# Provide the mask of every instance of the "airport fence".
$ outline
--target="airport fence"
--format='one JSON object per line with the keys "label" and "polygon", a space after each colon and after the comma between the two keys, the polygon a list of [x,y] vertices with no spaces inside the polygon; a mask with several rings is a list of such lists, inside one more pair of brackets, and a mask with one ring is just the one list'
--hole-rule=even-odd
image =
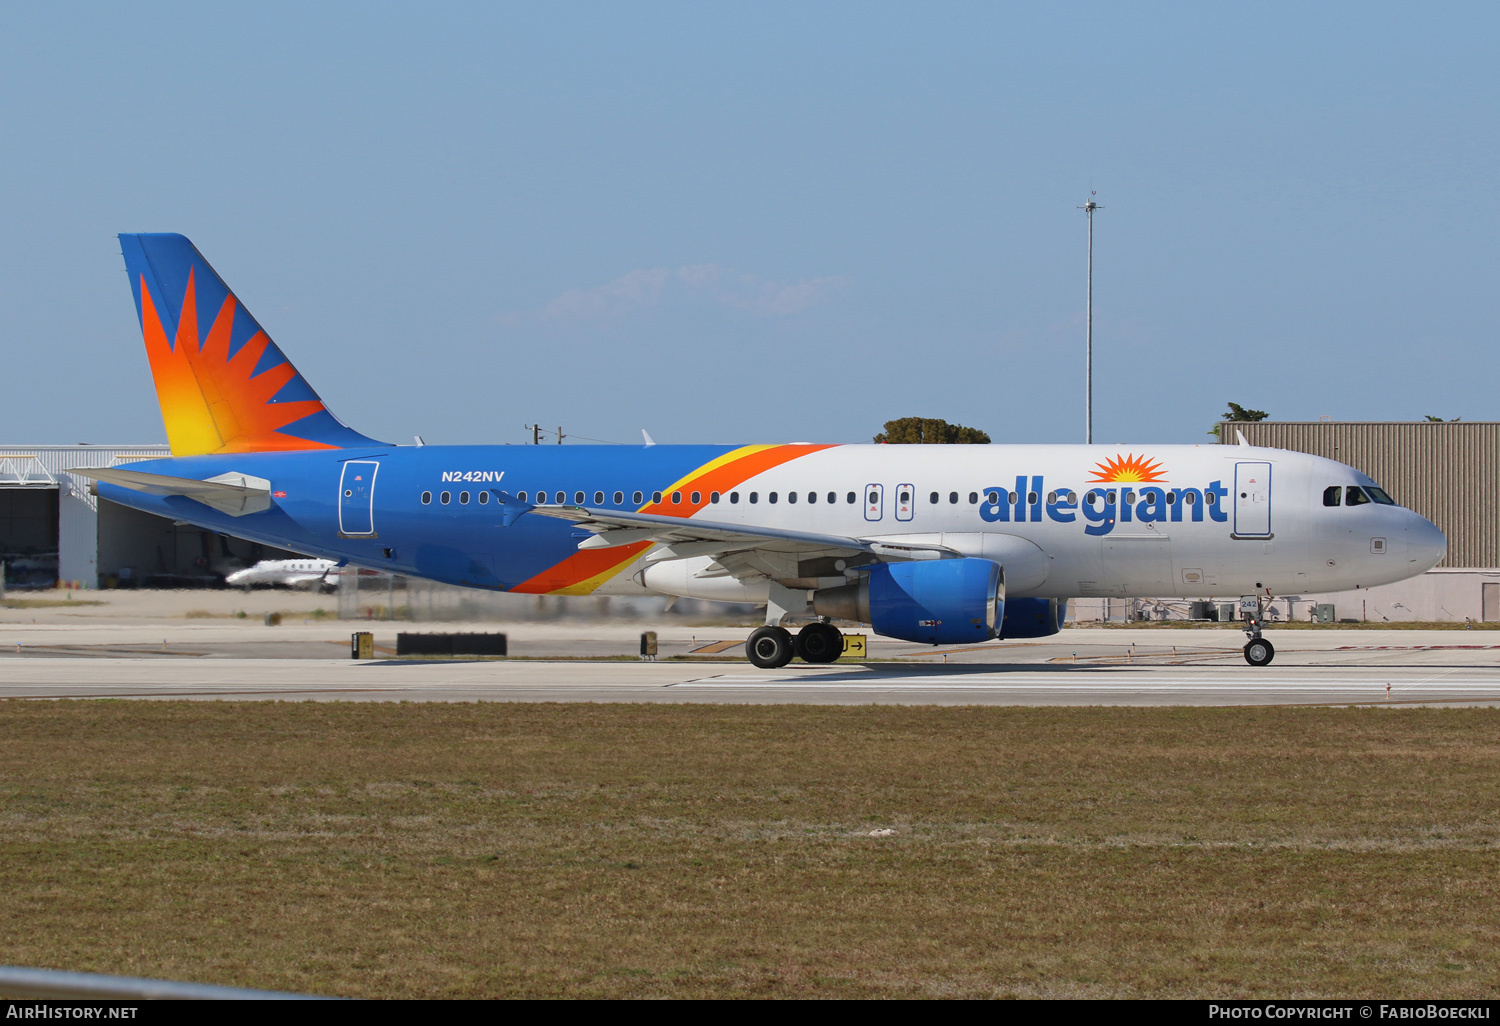
{"label": "airport fence", "polygon": [[728,623],[755,618],[753,606],[684,600],[674,603],[669,613],[664,611],[665,601],[662,597],[584,596],[561,596],[518,594],[459,587],[395,575],[347,574],[341,574],[338,583],[338,617],[346,621],[396,621],[418,623],[486,622],[641,621],[660,622],[664,619],[697,623]]}

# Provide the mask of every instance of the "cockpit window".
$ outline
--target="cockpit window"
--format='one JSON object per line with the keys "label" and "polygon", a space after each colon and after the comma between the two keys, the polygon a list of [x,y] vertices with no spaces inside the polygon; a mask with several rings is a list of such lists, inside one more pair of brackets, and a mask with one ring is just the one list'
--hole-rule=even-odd
{"label": "cockpit window", "polygon": [[1385,505],[1396,505],[1395,500],[1390,497],[1383,489],[1375,486],[1366,486],[1364,489],[1375,503]]}
{"label": "cockpit window", "polygon": [[1371,501],[1361,488],[1356,486],[1348,486],[1346,489],[1346,496],[1345,505],[1352,506],[1367,504]]}
{"label": "cockpit window", "polygon": [[1324,489],[1323,497],[1323,505],[1326,507],[1336,507],[1342,504],[1342,486],[1331,486]]}

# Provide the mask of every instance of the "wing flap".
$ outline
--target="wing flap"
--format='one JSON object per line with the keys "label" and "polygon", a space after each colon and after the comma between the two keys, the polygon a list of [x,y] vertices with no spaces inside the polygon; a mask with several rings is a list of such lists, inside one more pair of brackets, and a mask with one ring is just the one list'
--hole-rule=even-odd
{"label": "wing flap", "polygon": [[715,561],[698,576],[732,576],[743,579],[801,580],[800,561],[828,557],[873,562],[878,561],[949,558],[960,555],[956,550],[928,542],[908,545],[888,539],[878,542],[847,536],[831,535],[616,510],[602,510],[576,506],[535,506],[528,512],[566,520],[594,534],[577,545],[581,551],[647,541],[663,546],[646,557],[649,562],[709,556]]}

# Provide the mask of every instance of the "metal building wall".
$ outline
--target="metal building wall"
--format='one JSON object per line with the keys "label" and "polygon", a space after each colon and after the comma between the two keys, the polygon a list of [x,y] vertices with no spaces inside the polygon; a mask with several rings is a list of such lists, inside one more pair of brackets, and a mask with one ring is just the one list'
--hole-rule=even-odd
{"label": "metal building wall", "polygon": [[1448,555],[1439,567],[1500,568],[1500,454],[1500,422],[1261,422],[1221,423],[1220,438],[1223,444],[1235,444],[1237,430],[1252,445],[1280,448],[1322,456],[1351,465],[1369,475],[1403,505],[1429,518],[1443,530],[1448,540]]}
{"label": "metal building wall", "polygon": [[78,467],[109,467],[141,459],[160,458],[170,455],[169,447],[161,445],[131,446],[53,445],[49,446],[0,446],[0,491],[50,490],[56,495],[53,530],[58,562],[58,580],[65,582],[79,582],[90,588],[98,586],[98,501],[89,491],[87,479],[66,474],[67,469]]}

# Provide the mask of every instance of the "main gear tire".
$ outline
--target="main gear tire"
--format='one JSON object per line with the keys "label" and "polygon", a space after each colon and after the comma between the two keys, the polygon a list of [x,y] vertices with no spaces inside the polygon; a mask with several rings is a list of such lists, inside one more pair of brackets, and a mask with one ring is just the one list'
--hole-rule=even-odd
{"label": "main gear tire", "polygon": [[835,662],[843,653],[844,642],[842,633],[830,624],[817,622],[805,625],[796,636],[796,654],[806,662],[823,664]]}
{"label": "main gear tire", "polygon": [[788,631],[778,626],[765,626],[753,632],[747,642],[746,651],[749,661],[758,668],[769,669],[779,668],[788,664],[794,656],[794,647],[792,637]]}

